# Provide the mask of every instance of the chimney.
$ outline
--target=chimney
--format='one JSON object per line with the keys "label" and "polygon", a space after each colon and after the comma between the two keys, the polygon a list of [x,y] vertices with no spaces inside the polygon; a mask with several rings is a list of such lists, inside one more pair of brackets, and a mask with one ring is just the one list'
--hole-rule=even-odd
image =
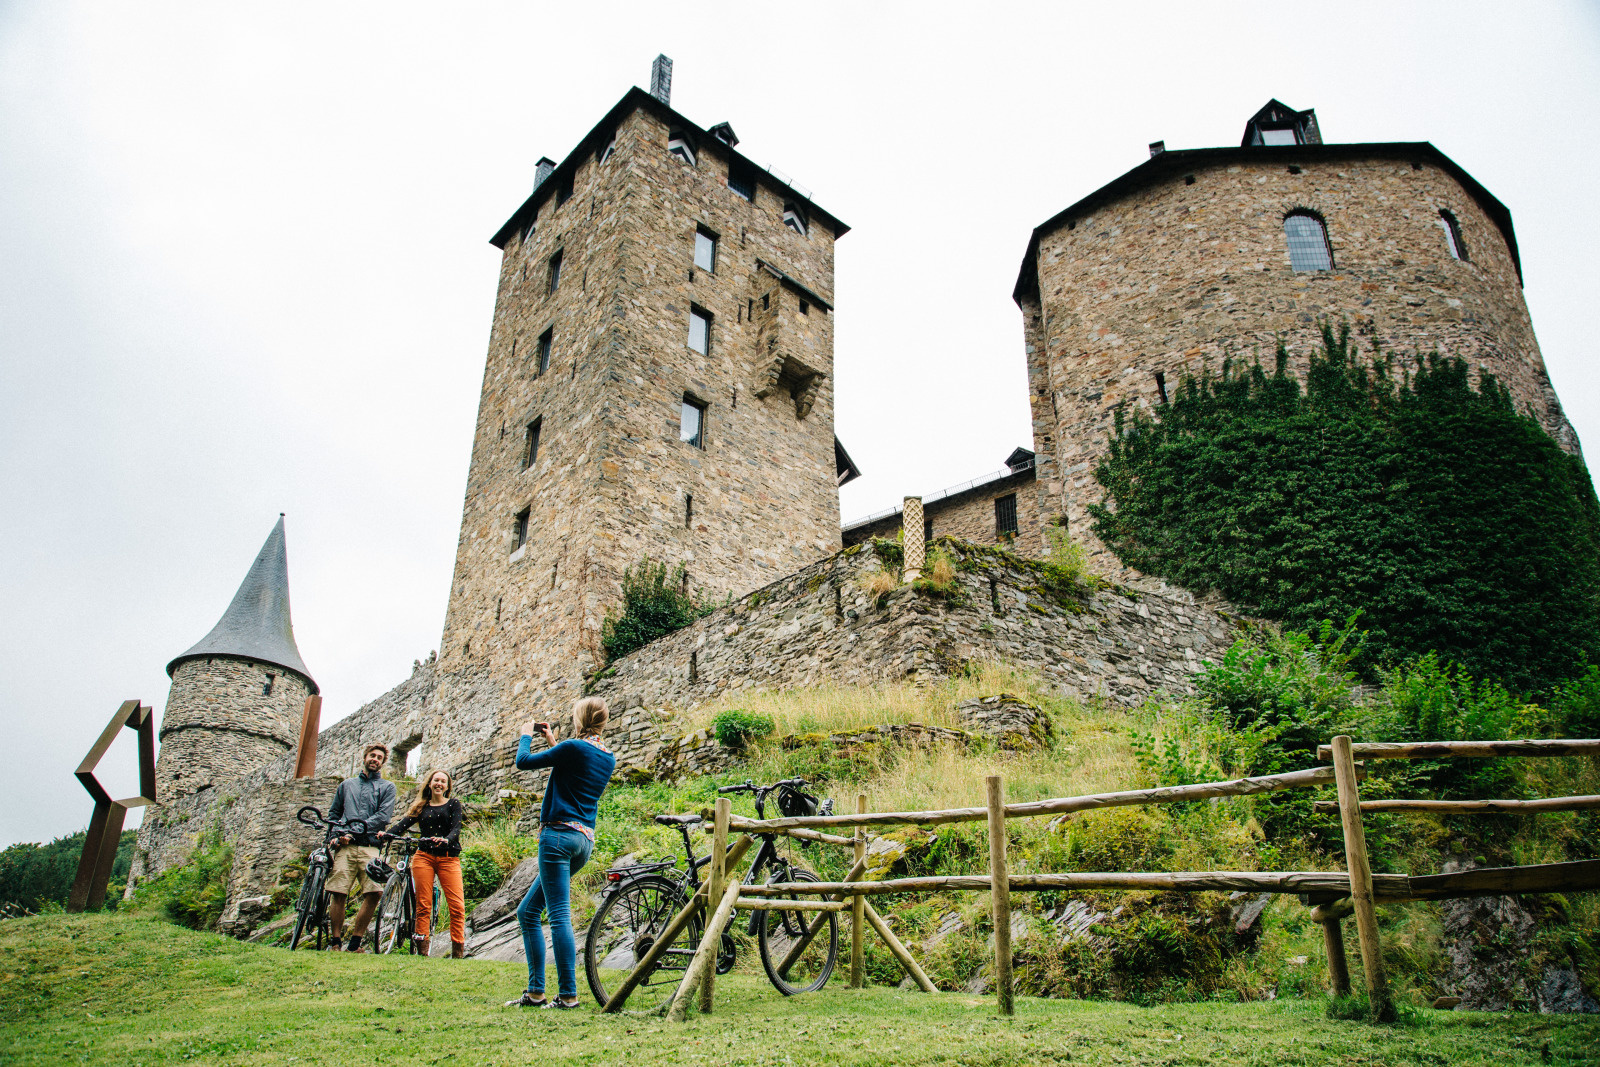
{"label": "chimney", "polygon": [[555,169],[556,163],[547,157],[542,157],[537,163],[534,186],[535,191],[539,188]]}
{"label": "chimney", "polygon": [[1164,140],[1149,143],[1149,152],[1151,159],[1161,154],[1166,150]]}
{"label": "chimney", "polygon": [[661,53],[654,61],[652,65],[650,94],[664,105],[670,106],[672,71],[672,60]]}

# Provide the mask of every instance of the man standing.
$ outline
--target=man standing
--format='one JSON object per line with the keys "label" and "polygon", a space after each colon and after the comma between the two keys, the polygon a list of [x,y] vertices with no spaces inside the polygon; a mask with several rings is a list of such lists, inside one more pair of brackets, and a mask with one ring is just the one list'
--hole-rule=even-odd
{"label": "man standing", "polygon": [[335,855],[326,887],[330,897],[329,921],[331,930],[330,949],[339,950],[343,934],[347,899],[352,892],[360,891],[361,900],[345,950],[363,953],[362,940],[377,906],[383,886],[370,878],[365,871],[367,862],[379,854],[376,835],[387,827],[392,818],[396,797],[395,786],[381,776],[382,767],[388,756],[387,746],[373,742],[363,753],[363,774],[342,781],[329,808],[329,821],[363,820],[367,831],[359,835],[345,834],[337,839],[340,846]]}

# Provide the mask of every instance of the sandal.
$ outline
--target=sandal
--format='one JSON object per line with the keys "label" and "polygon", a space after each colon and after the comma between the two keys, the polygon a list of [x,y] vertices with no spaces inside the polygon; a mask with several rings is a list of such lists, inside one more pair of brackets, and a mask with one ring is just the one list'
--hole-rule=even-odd
{"label": "sandal", "polygon": [[520,998],[506,1002],[504,1007],[521,1007],[540,1008],[547,1007],[550,1002],[541,995],[537,1000],[530,991],[524,991]]}

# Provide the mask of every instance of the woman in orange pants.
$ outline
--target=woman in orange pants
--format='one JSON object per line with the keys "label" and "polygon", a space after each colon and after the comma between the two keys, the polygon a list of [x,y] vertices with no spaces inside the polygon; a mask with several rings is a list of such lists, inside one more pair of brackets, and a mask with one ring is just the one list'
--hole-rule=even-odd
{"label": "woman in orange pants", "polygon": [[435,878],[440,885],[448,907],[453,959],[465,955],[465,920],[459,837],[463,814],[462,804],[451,796],[453,784],[448,774],[442,770],[432,772],[424,778],[416,796],[404,817],[389,829],[389,834],[399,836],[415,824],[422,833],[422,843],[410,862],[417,908],[413,947],[418,954],[427,955]]}

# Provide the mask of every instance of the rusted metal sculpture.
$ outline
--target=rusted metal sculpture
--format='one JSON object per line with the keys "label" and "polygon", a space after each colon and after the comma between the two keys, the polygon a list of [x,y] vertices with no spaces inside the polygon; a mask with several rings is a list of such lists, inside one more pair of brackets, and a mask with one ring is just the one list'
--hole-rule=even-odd
{"label": "rusted metal sculpture", "polygon": [[321,696],[314,694],[306,699],[297,751],[296,768],[294,774],[295,779],[313,777],[315,773],[317,749],[320,723]]}
{"label": "rusted metal sculpture", "polygon": [[[76,776],[96,802],[67,906],[69,913],[98,909],[104,900],[128,809],[153,804],[156,800],[155,745],[152,708],[129,699],[121,705],[75,772]],[[94,771],[123,726],[138,734],[140,795],[115,801],[96,778]]]}

